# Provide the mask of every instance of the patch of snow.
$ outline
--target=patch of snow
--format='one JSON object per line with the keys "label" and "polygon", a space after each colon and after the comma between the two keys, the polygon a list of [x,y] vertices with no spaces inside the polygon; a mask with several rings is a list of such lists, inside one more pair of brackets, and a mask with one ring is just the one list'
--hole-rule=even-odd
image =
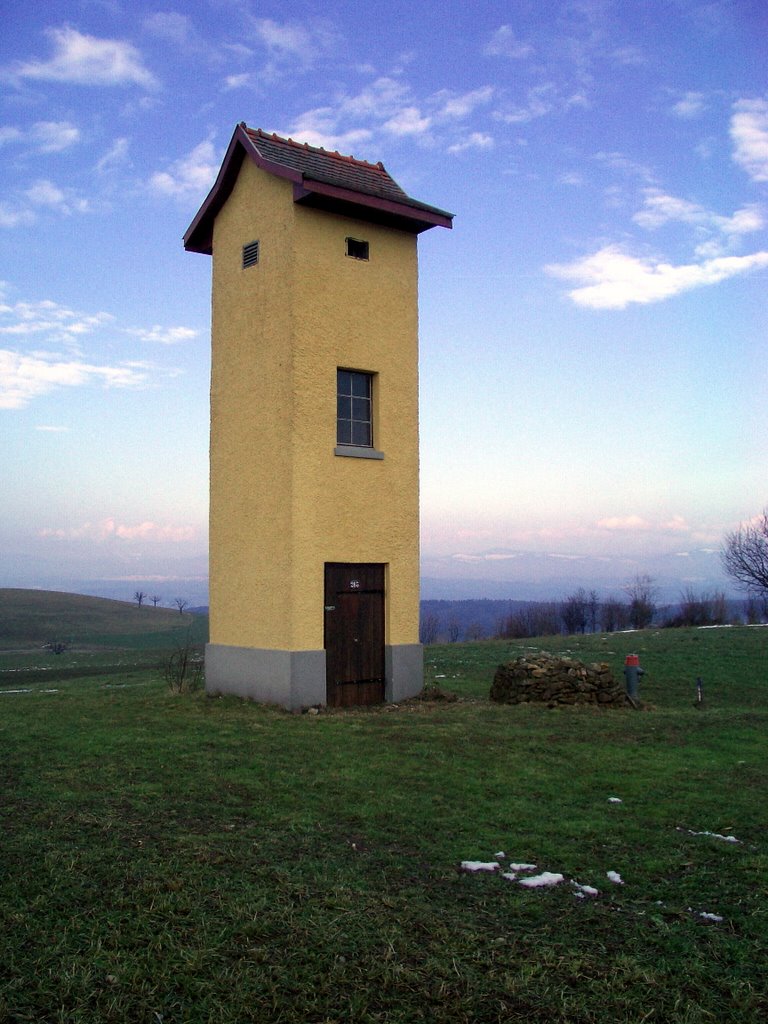
{"label": "patch of snow", "polygon": [[732,624],[728,623],[728,624],[705,625],[696,627],[701,630],[706,629],[728,629],[733,628]]}
{"label": "patch of snow", "polygon": [[708,912],[694,911],[689,906],[688,911],[703,919],[718,923],[722,922],[724,920],[722,916]]}
{"label": "patch of snow", "polygon": [[497,861],[488,862],[476,861],[461,861],[461,870],[465,872],[495,872],[500,866]]}
{"label": "patch of snow", "polygon": [[513,881],[517,880],[517,874],[514,872],[503,872],[501,877],[509,881]]}
{"label": "patch of snow", "polygon": [[612,796],[608,798],[608,802],[613,803],[623,803],[622,799],[614,796]]}
{"label": "patch of snow", "polygon": [[624,884],[623,880],[618,872],[612,870],[608,870],[606,874],[608,879],[616,884],[622,885]]}
{"label": "patch of snow", "polygon": [[540,874],[522,879],[518,879],[518,884],[522,885],[529,888],[541,887],[557,885],[564,880],[564,876],[560,873],[556,873],[545,871]]}
{"label": "patch of snow", "polygon": [[510,863],[508,868],[512,871],[525,871],[534,870],[538,867],[536,864],[522,863]]}
{"label": "patch of snow", "polygon": [[32,691],[28,689],[12,689],[0,690],[0,693],[9,694],[13,694],[28,693]]}
{"label": "patch of snow", "polygon": [[599,895],[599,890],[591,886],[579,883],[575,880],[571,880],[571,884],[575,887],[576,891],[575,895],[582,899],[586,896],[590,896],[595,897]]}
{"label": "patch of snow", "polygon": [[499,851],[494,854],[494,857],[498,860],[505,859],[506,855],[504,851]]}
{"label": "patch of snow", "polygon": [[688,829],[683,829],[677,826],[677,830],[693,836],[705,836],[722,840],[723,841],[733,843],[740,843],[740,841],[735,837],[731,835],[725,835],[716,833],[709,831],[696,831]]}

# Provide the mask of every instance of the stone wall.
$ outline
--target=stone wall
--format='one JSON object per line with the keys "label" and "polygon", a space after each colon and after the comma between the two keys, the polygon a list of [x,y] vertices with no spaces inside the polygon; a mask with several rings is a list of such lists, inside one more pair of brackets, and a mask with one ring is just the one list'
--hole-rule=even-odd
{"label": "stone wall", "polygon": [[585,664],[575,659],[556,657],[543,652],[518,658],[498,667],[490,692],[490,699],[495,702],[516,704],[525,702],[542,703],[552,706],[588,704],[608,708],[629,707],[630,703],[623,688],[617,684],[607,663]]}

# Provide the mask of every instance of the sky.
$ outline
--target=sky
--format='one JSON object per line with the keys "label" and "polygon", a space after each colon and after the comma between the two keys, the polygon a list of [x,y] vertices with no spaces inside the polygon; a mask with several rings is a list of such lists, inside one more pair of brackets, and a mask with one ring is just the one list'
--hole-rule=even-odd
{"label": "sky", "polygon": [[0,0],[0,473],[0,586],[41,586],[88,578],[150,582],[171,600],[175,579],[206,578],[210,258],[183,251],[182,237],[211,186],[237,122],[383,164],[413,197],[455,213],[454,230],[434,229],[420,236],[421,556],[427,580],[465,580],[463,597],[505,586],[514,599],[526,582],[615,586],[639,573],[701,587],[717,581],[723,535],[767,505],[768,149],[768,10],[762,0],[555,0],[293,3],[205,0],[166,4],[131,0],[64,0],[19,6]]}

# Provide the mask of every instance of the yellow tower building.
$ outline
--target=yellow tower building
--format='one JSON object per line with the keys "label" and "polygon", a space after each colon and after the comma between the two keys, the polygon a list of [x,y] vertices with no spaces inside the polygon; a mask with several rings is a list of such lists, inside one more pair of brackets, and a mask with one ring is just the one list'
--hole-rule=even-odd
{"label": "yellow tower building", "polygon": [[235,694],[291,708],[401,700],[422,687],[422,651],[419,641],[418,378],[417,234],[434,226],[451,227],[453,215],[409,198],[380,164],[371,164],[240,126],[235,130],[215,184],[184,237],[185,249],[213,256],[210,478],[210,641],[206,650],[206,687],[210,692]]}

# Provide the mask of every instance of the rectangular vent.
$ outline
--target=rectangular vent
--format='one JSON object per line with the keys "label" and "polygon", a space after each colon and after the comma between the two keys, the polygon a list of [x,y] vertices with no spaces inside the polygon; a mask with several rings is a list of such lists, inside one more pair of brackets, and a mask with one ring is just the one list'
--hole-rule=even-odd
{"label": "rectangular vent", "polygon": [[242,263],[243,269],[256,265],[259,261],[259,241],[257,240],[243,246]]}
{"label": "rectangular vent", "polygon": [[359,260],[369,260],[369,242],[348,237],[346,239],[346,255]]}

